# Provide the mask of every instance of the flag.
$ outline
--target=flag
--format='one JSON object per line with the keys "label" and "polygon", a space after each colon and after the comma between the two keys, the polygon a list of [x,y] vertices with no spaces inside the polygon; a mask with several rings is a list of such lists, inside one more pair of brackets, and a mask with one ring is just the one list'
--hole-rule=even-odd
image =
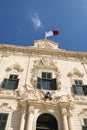
{"label": "flag", "polygon": [[54,35],[58,35],[60,33],[56,30],[52,30],[54,31],[50,31],[45,33],[45,37],[48,37]]}

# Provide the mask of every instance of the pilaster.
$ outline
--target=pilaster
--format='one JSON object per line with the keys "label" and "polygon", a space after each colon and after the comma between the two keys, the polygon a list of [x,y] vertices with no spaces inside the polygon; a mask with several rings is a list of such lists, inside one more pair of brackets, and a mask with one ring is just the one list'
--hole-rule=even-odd
{"label": "pilaster", "polygon": [[33,117],[34,109],[31,105],[28,109],[27,124],[26,130],[33,130]]}

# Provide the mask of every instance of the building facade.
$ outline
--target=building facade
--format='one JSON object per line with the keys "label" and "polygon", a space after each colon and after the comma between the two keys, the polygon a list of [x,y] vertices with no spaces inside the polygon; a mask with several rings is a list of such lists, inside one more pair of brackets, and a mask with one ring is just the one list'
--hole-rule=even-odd
{"label": "building facade", "polygon": [[83,52],[74,52],[61,49],[58,47],[58,43],[48,40],[38,40],[34,42],[34,46],[29,46],[27,47],[11,45],[1,44],[0,47],[0,130],[87,130],[87,73],[87,53]]}

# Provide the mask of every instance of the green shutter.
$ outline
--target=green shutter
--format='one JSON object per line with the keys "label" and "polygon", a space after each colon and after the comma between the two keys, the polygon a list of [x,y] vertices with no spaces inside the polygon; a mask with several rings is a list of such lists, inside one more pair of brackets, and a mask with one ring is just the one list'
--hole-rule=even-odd
{"label": "green shutter", "polygon": [[38,77],[37,80],[37,88],[40,89],[41,89],[41,81],[42,79]]}
{"label": "green shutter", "polygon": [[8,79],[5,78],[2,83],[2,88],[6,88],[7,82],[8,84]]}
{"label": "green shutter", "polygon": [[87,130],[87,126],[82,126],[83,129],[81,130]]}
{"label": "green shutter", "polygon": [[87,85],[83,85],[82,88],[83,86],[84,94],[87,95]]}
{"label": "green shutter", "polygon": [[12,89],[17,89],[19,81],[19,79],[15,80],[13,81],[15,81],[14,88]]}
{"label": "green shutter", "polygon": [[0,130],[5,130],[6,125],[8,116],[8,114],[0,113]]}
{"label": "green shutter", "polygon": [[75,85],[72,85],[72,92],[75,94],[77,94],[76,87]]}
{"label": "green shutter", "polygon": [[51,90],[57,90],[57,86],[56,79],[57,78],[51,80]]}

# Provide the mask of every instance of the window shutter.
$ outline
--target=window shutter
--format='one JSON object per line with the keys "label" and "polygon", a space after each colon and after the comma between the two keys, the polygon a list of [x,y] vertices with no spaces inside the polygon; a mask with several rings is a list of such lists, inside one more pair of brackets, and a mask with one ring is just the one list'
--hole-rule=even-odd
{"label": "window shutter", "polygon": [[16,81],[15,79],[15,84],[13,89],[17,89],[19,81],[19,79],[17,79]]}
{"label": "window shutter", "polygon": [[83,129],[81,130],[87,130],[87,126],[82,126]]}
{"label": "window shutter", "polygon": [[5,78],[2,83],[2,88],[6,88],[7,82],[8,84],[8,79]]}
{"label": "window shutter", "polygon": [[84,95],[84,93],[83,89],[81,85],[73,85],[73,89],[75,94],[80,95]]}
{"label": "window shutter", "polygon": [[77,94],[76,87],[75,85],[72,85],[72,92],[75,94]]}
{"label": "window shutter", "polygon": [[87,118],[84,118],[84,125],[87,126]]}
{"label": "window shutter", "polygon": [[87,95],[87,85],[83,85],[82,88],[83,86],[84,94]]}
{"label": "window shutter", "polygon": [[56,79],[57,78],[51,80],[51,90],[57,90],[57,86]]}
{"label": "window shutter", "polygon": [[0,130],[5,130],[6,125],[8,116],[8,114],[0,113]]}
{"label": "window shutter", "polygon": [[40,89],[41,89],[41,80],[43,80],[39,77],[37,77],[37,88]]}

